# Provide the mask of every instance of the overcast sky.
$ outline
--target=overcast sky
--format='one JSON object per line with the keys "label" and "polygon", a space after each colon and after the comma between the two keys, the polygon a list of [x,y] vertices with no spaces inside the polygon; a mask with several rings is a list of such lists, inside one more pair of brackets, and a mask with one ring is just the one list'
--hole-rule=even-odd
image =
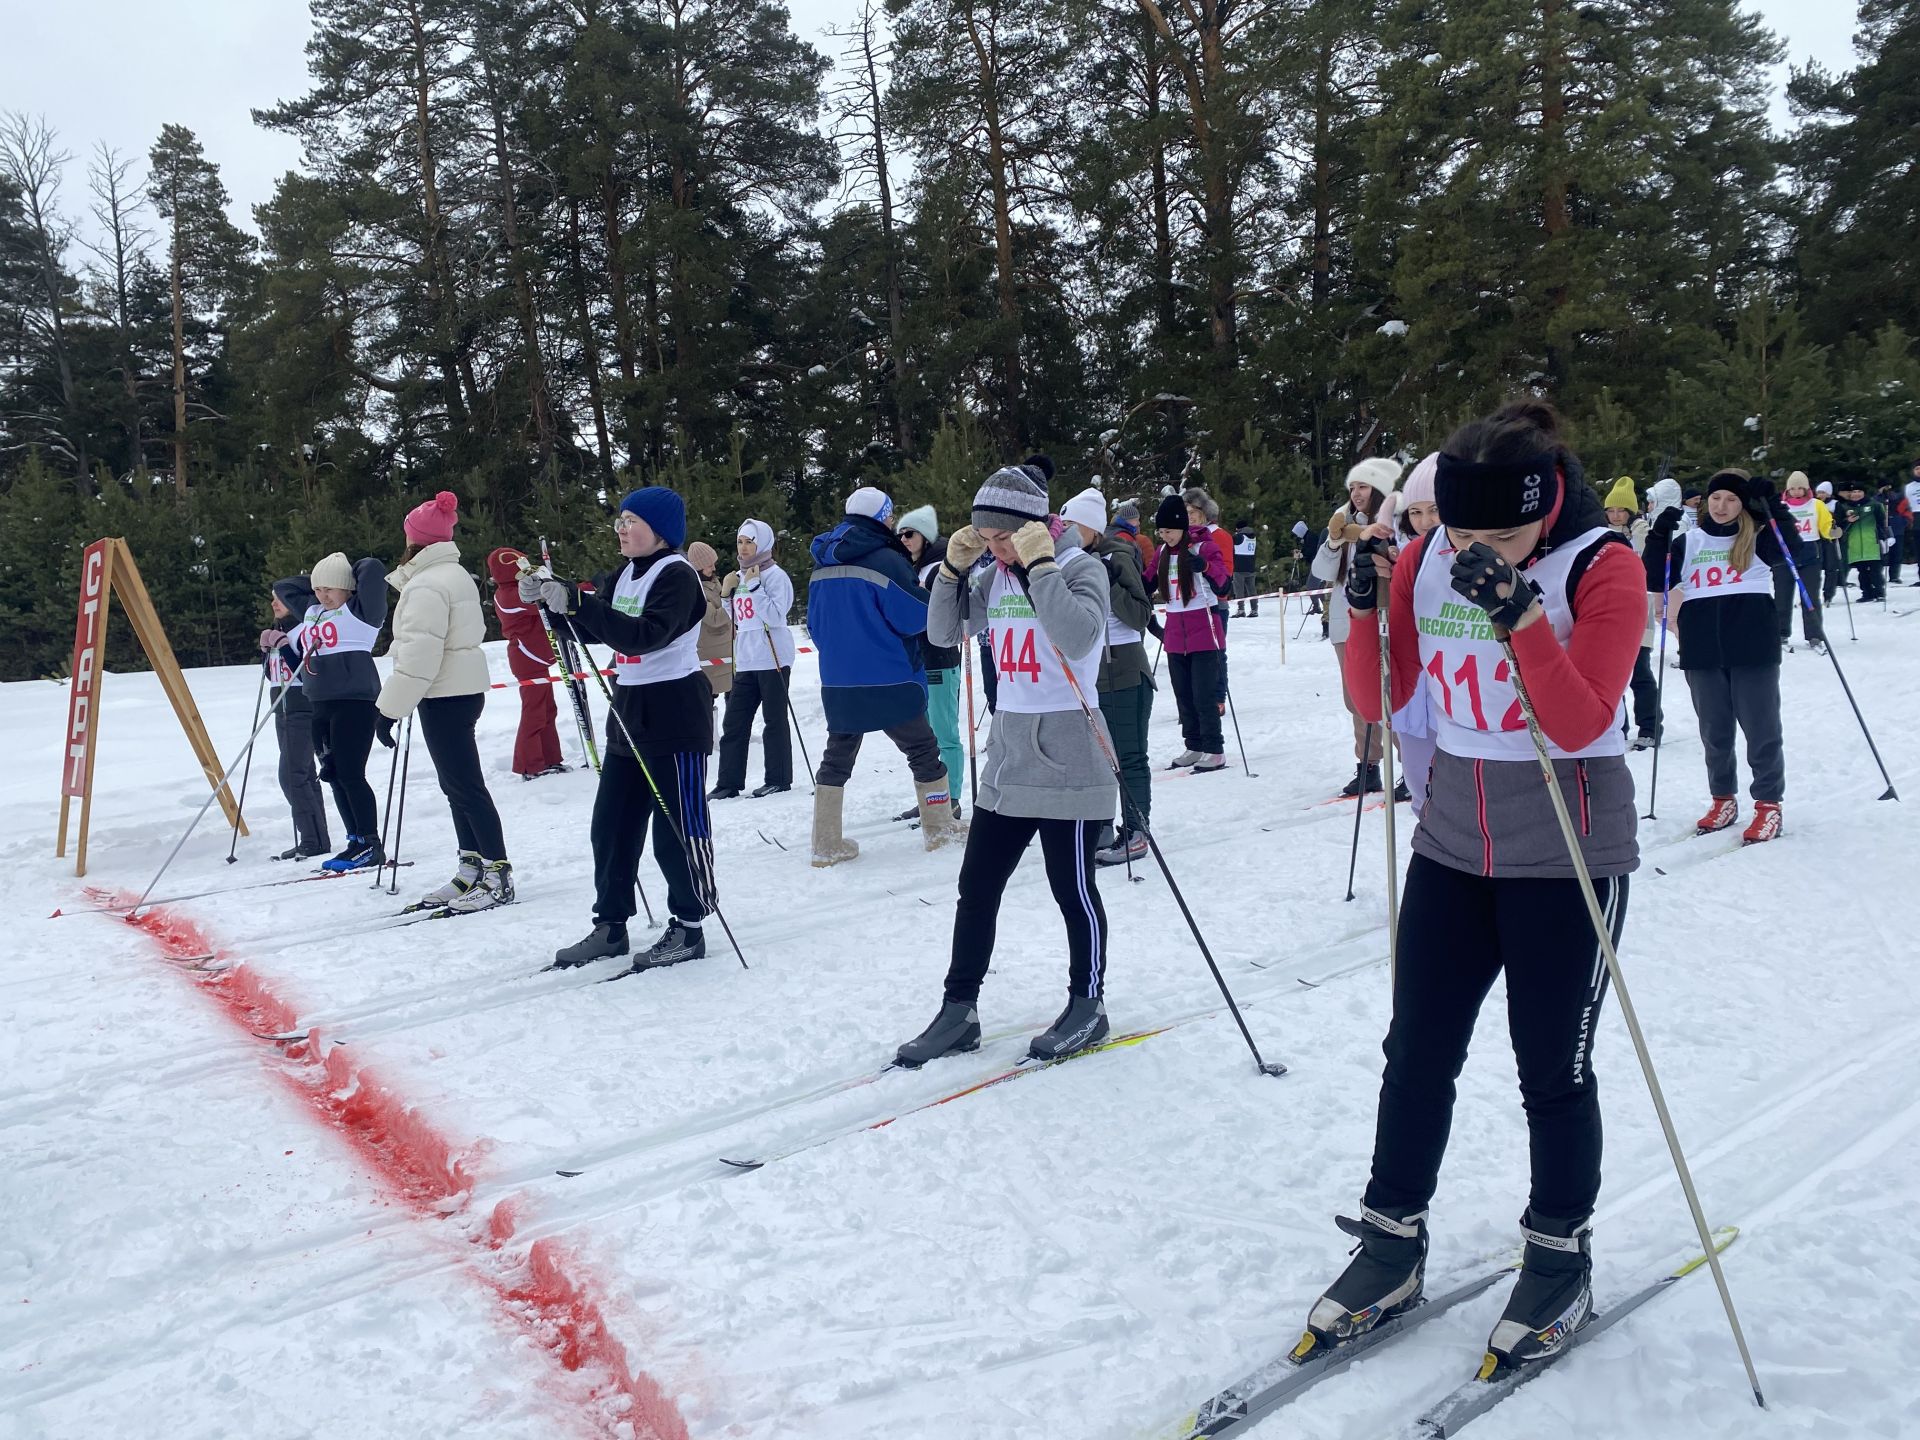
{"label": "overcast sky", "polygon": [[[304,92],[306,82],[304,47],[309,27],[305,0],[185,0],[157,9],[150,0],[84,0],[71,4],[33,4],[28,0],[0,0],[0,108],[45,115],[76,160],[67,179],[66,208],[77,216],[86,204],[84,160],[98,140],[143,157],[165,122],[180,123],[195,131],[233,196],[234,219],[252,229],[250,207],[270,197],[277,176],[300,162],[294,140],[253,127],[249,111]],[[1786,41],[1793,64],[1815,58],[1832,69],[1850,65],[1855,0],[1747,0]],[[846,23],[855,11],[855,0],[789,0],[797,30],[831,56],[841,47],[821,34],[827,26]],[[1776,100],[1776,123],[1785,123],[1784,105]]]}

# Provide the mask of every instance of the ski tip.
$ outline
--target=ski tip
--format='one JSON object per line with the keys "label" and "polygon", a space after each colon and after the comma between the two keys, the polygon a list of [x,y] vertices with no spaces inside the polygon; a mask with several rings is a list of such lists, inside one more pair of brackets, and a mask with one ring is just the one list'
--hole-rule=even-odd
{"label": "ski tip", "polygon": [[56,907],[51,913],[50,918],[60,918],[63,912],[60,907]]}
{"label": "ski tip", "polygon": [[311,1032],[306,1030],[298,1031],[270,1032],[251,1032],[258,1038],[280,1045],[303,1043],[309,1039]]}
{"label": "ski tip", "polygon": [[585,1172],[578,1170],[558,1170],[554,1173],[561,1178],[576,1178]]}
{"label": "ski tip", "polygon": [[720,1162],[739,1171],[746,1172],[757,1170],[764,1167],[766,1161],[755,1159],[736,1159],[722,1156]]}

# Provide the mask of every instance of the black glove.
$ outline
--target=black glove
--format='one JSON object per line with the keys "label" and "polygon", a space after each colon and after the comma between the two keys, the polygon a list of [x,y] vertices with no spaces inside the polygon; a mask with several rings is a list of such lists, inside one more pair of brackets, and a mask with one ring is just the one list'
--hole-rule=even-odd
{"label": "black glove", "polygon": [[1477,542],[1458,554],[1451,568],[1451,583],[1456,592],[1485,611],[1493,623],[1511,632],[1536,604],[1538,592],[1515,568],[1484,542]]}
{"label": "black glove", "polygon": [[1662,510],[1654,519],[1650,527],[1650,534],[1666,539],[1670,539],[1679,526],[1684,507],[1676,505]]}
{"label": "black glove", "polygon": [[375,727],[377,739],[387,748],[395,748],[396,742],[394,736],[395,721],[383,714],[378,714]]}
{"label": "black glove", "polygon": [[1773,517],[1772,502],[1777,492],[1774,482],[1766,477],[1755,477],[1749,480],[1746,492],[1746,509],[1764,527]]}
{"label": "black glove", "polygon": [[1350,610],[1364,613],[1377,608],[1380,579],[1375,562],[1376,556],[1386,559],[1391,567],[1390,551],[1386,542],[1377,538],[1368,538],[1355,543],[1350,557],[1345,585],[1346,598]]}

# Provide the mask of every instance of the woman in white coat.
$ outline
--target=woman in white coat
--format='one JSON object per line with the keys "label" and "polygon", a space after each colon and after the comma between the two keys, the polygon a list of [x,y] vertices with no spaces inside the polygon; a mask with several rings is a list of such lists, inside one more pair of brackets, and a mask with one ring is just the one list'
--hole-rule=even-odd
{"label": "woman in white coat", "polygon": [[[1364,538],[1391,539],[1394,514],[1394,494],[1403,467],[1388,458],[1375,456],[1360,461],[1349,471],[1346,483],[1349,502],[1334,513],[1328,527],[1326,550],[1338,559],[1320,563],[1331,568],[1332,594],[1329,600],[1330,634],[1339,664],[1343,667],[1350,622],[1344,587],[1354,545]],[[1357,772],[1340,793],[1349,798],[1381,790],[1382,731],[1364,722],[1343,685],[1341,695],[1350,717]]]}
{"label": "woman in white coat", "polygon": [[451,811],[460,854],[455,877],[411,906],[462,915],[513,901],[514,887],[499,816],[482,773],[475,733],[491,678],[480,647],[486,629],[477,582],[460,564],[460,551],[451,536],[457,519],[457,497],[444,490],[409,513],[404,523],[408,549],[388,580],[399,592],[392,619],[391,671],[377,699],[380,727],[389,737],[394,723],[417,711],[423,736]]}

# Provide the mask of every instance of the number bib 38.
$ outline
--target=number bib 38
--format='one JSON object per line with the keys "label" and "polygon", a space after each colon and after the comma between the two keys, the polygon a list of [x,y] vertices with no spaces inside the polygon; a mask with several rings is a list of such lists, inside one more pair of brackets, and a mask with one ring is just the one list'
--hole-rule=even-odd
{"label": "number bib 38", "polygon": [[[1421,547],[1414,589],[1420,656],[1432,729],[1440,749],[1463,758],[1528,761],[1536,758],[1507,659],[1484,612],[1452,588],[1450,570],[1456,552],[1442,527],[1429,533]],[[1602,526],[1553,549],[1522,572],[1540,591],[1546,619],[1563,645],[1572,631],[1574,618],[1567,599],[1568,579],[1577,560],[1595,546],[1607,542],[1608,531]],[[1583,758],[1625,754],[1623,702],[1614,725],[1588,746],[1569,752],[1548,744],[1555,758]]]}

